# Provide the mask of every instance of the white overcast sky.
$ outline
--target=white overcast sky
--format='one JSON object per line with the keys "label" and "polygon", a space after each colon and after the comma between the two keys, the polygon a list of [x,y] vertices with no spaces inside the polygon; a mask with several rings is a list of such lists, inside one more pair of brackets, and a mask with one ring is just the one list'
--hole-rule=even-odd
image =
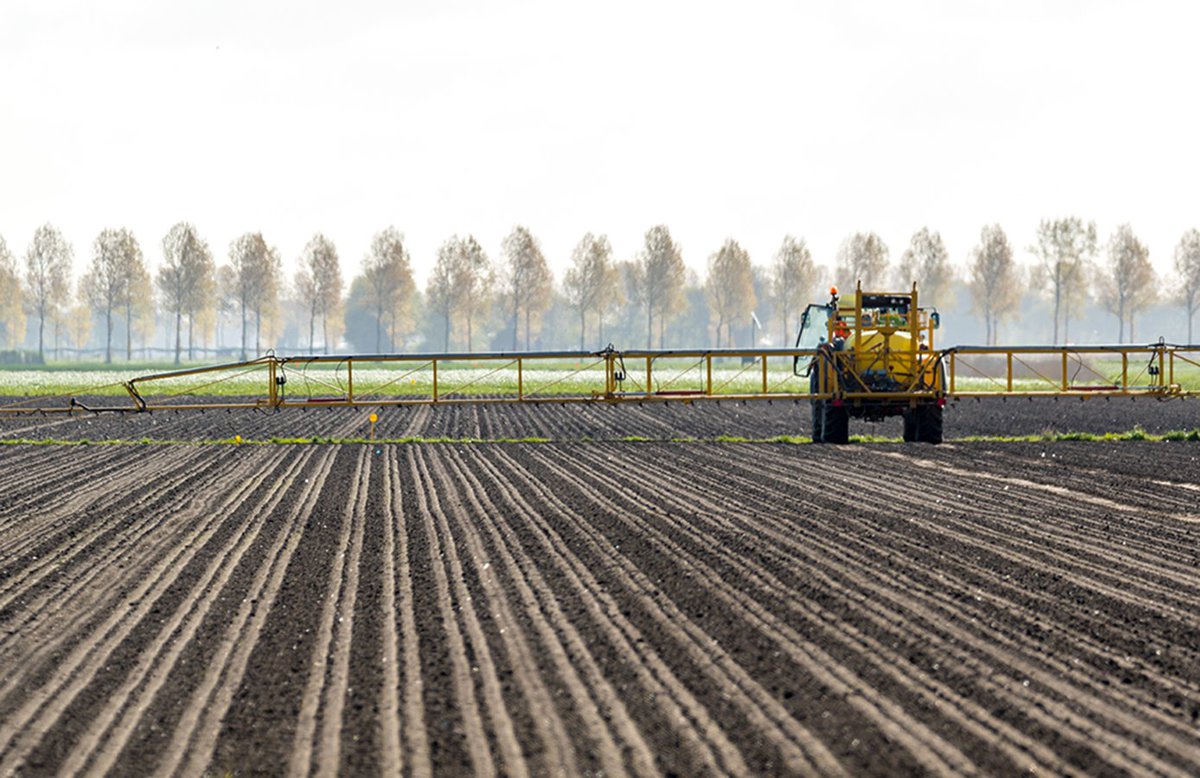
{"label": "white overcast sky", "polygon": [[786,232],[807,238],[819,262],[830,263],[842,238],[856,230],[879,231],[896,259],[921,225],[941,230],[955,263],[964,263],[983,223],[1000,222],[1018,249],[1030,245],[1038,219],[1073,214],[1095,220],[1103,236],[1128,220],[1164,270],[1184,229],[1200,225],[1200,42],[1200,4],[1189,2],[479,2],[202,2],[17,0],[0,6],[0,235],[22,256],[37,225],[50,221],[74,243],[78,269],[89,260],[92,238],[104,227],[130,226],[152,264],[161,261],[160,239],[175,221],[193,221],[222,261],[238,233],[261,230],[292,264],[311,235],[320,230],[336,242],[348,277],[355,272],[373,233],[391,223],[405,233],[422,281],[439,244],[452,233],[473,233],[493,256],[514,224],[529,224],[559,274],[584,231],[608,233],[619,258],[633,257],[648,226],[666,222],[697,271],[726,237],[739,239],[757,263],[767,263]]}

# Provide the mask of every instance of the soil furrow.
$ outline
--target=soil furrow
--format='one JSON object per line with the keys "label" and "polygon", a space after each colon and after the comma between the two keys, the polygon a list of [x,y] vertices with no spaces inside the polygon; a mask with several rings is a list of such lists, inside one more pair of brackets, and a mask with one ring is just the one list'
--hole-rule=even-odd
{"label": "soil furrow", "polygon": [[[414,578],[412,570],[408,522],[410,513],[405,511],[401,476],[401,463],[394,447],[387,450],[387,486],[390,496],[386,504],[390,508],[391,524],[389,535],[393,537],[394,574],[385,581],[389,591],[398,591],[399,626],[397,639],[402,649],[403,661],[395,667],[401,671],[403,687],[396,687],[403,705],[403,739],[413,774],[426,775],[432,771],[428,735],[422,702],[424,682],[421,673],[421,641],[417,628],[414,607]],[[388,613],[394,616],[395,610],[390,608]]]}
{"label": "soil furrow", "polygon": [[[102,710],[91,717],[91,726],[81,736],[61,767],[67,772],[75,772],[85,767],[101,773],[110,770],[136,728],[141,722],[146,709],[166,685],[179,660],[235,571],[239,553],[243,553],[257,537],[262,524],[253,520],[226,545],[227,551],[215,557],[192,587],[193,596],[179,605],[159,628],[152,640],[139,651],[136,665],[129,671],[120,687],[104,695],[106,703]],[[252,495],[272,472],[260,463],[258,474],[233,495],[233,499],[216,513],[233,514]],[[301,470],[307,456],[293,461],[282,475],[283,484],[289,484]],[[256,508],[265,509],[269,504],[260,503]]]}
{"label": "soil furrow", "polygon": [[[20,691],[26,695],[22,708],[0,722],[0,750],[5,760],[0,766],[0,772],[4,772],[4,765],[18,762],[39,742],[41,735],[61,716],[78,694],[92,682],[98,672],[136,629],[157,629],[146,617],[156,612],[164,595],[170,588],[179,588],[180,576],[189,568],[199,552],[215,539],[221,530],[230,528],[215,524],[202,529],[197,527],[197,535],[174,554],[164,559],[139,586],[128,593],[124,599],[92,633],[91,639],[81,639],[65,656],[53,658],[53,671],[46,679],[37,681],[36,692],[29,694],[29,681],[23,681]],[[185,600],[185,609],[204,592],[205,581],[203,577],[191,594],[193,600]],[[231,511],[240,503],[240,495],[235,494],[229,499]],[[18,742],[9,748],[18,732],[24,733]],[[208,570],[215,574],[219,565],[213,563]],[[86,721],[88,717],[78,716],[71,721]],[[4,695],[12,694],[12,689],[5,689]]]}
{"label": "soil furrow", "polygon": [[[445,559],[446,553],[436,528],[436,484],[431,483],[416,449],[406,447],[404,453],[410,482],[414,487],[414,499],[421,522],[420,530],[426,556],[414,562],[414,570],[428,569],[433,587],[422,587],[426,608],[416,605],[418,612],[429,613],[431,618],[420,626],[432,639],[422,642],[426,647],[421,674],[427,679],[422,691],[427,711],[431,712],[436,729],[431,735],[431,750],[435,760],[459,772],[472,772],[476,775],[493,775],[498,772],[479,702],[472,662],[456,613],[471,606],[453,597]],[[443,697],[439,685],[450,682],[454,691],[452,707]]]}
{"label": "soil furrow", "polygon": [[[1157,728],[1138,727],[1136,720],[1125,716],[1121,720],[1137,729],[1142,729],[1143,736],[1160,742],[1160,745],[1166,745],[1167,750],[1174,750],[1181,755],[1187,752],[1179,750],[1181,741],[1174,741],[1174,749],[1170,746],[1170,741],[1163,742],[1161,738],[1157,737]],[[1063,674],[1077,674],[1067,667],[1059,667],[1048,673],[1040,673],[1043,682],[1051,688],[1055,687],[1055,679]],[[1037,677],[1036,669],[1026,667],[1018,669],[1018,676],[1023,672],[1030,677]],[[994,642],[1002,644],[1006,642],[1005,638],[1000,635],[992,635],[985,645],[990,645]],[[966,640],[960,635],[955,635],[955,644],[970,644],[970,640]],[[1004,661],[1002,656],[993,656],[987,666],[996,667],[996,661]],[[873,594],[871,598],[887,598],[888,593],[884,591]],[[1168,720],[1160,722],[1160,726],[1175,726],[1178,722]],[[839,560],[838,569],[845,569],[846,560]],[[1069,696],[1071,687],[1064,687],[1065,693]],[[786,539],[780,537],[779,541],[786,546]],[[910,586],[903,590],[912,590]],[[824,553],[837,553],[833,551]]]}
{"label": "soil furrow", "polygon": [[455,494],[453,499],[442,500],[442,493],[449,498],[454,494],[451,486],[435,476],[429,461],[434,457],[423,449],[414,449],[417,467],[429,489],[428,494],[430,513],[441,544],[442,559],[466,639],[466,647],[473,662],[472,670],[487,714],[490,738],[499,759],[499,771],[513,775],[529,775],[529,766],[518,738],[512,714],[505,702],[502,687],[498,677],[497,664],[503,657],[493,656],[481,621],[489,618],[488,610],[477,606],[465,580],[464,565],[451,529],[451,518],[461,522],[461,501]]}
{"label": "soil furrow", "polygon": [[[622,597],[623,584],[608,581],[606,563],[590,564],[578,554],[590,555],[595,549],[589,546],[586,525],[589,519],[558,499],[554,491],[543,487],[544,479],[534,476],[500,450],[496,450],[497,461],[506,467],[505,476],[521,481],[523,490],[547,506],[548,515],[561,517],[569,521],[549,523],[537,508],[530,514],[531,526],[512,529],[533,532],[543,557],[554,560],[565,574],[561,577],[570,588],[556,598],[561,602],[581,601],[592,624],[604,634],[613,651],[605,655],[608,667],[622,666],[635,676],[645,692],[626,695],[625,702],[634,717],[651,719],[640,727],[647,737],[654,739],[659,765],[688,764],[690,769],[680,768],[681,774],[746,772],[745,762],[708,711],[686,685],[672,671],[669,660],[647,641],[643,630],[633,624],[626,597],[632,597],[639,608],[647,598],[636,590]],[[594,652],[601,650],[602,643],[593,637],[588,648]],[[653,701],[648,710],[636,704],[642,699]],[[576,532],[584,537],[582,549],[574,540]],[[659,618],[657,629],[672,629]]]}
{"label": "soil furrow", "polygon": [[[972,769],[972,763],[956,748],[939,737],[921,722],[905,715],[901,706],[861,681],[850,668],[837,661],[824,650],[792,629],[745,594],[723,583],[720,575],[634,512],[628,510],[590,484],[603,484],[619,493],[620,483],[604,474],[602,461],[573,479],[578,489],[591,499],[606,506],[621,524],[649,540],[657,550],[696,571],[693,577],[694,586],[704,590],[712,599],[723,603],[728,613],[736,614],[745,624],[736,626],[726,623],[721,631],[737,634],[747,627],[762,635],[774,648],[793,662],[797,670],[814,679],[820,679],[830,694],[841,698],[872,727],[905,749],[908,756],[924,769],[942,772],[957,772]],[[533,454],[551,471],[559,470],[559,466],[538,454]],[[658,520],[670,517],[661,511]],[[680,610],[680,618],[686,618]]]}
{"label": "soil furrow", "polygon": [[[279,522],[280,528],[261,561],[254,567],[247,566],[246,573],[254,572],[235,613],[218,623],[224,629],[214,650],[208,653],[208,669],[200,684],[191,693],[188,706],[178,718],[158,769],[167,774],[181,769],[185,775],[198,775],[210,768],[223,723],[245,674],[251,654],[256,645],[264,623],[280,592],[291,561],[304,534],[300,529],[300,520],[309,510],[310,497],[320,492],[333,467],[336,451],[326,451],[311,471],[310,479],[298,486],[294,501]],[[273,500],[262,512],[271,516],[287,495],[293,481],[276,490]]]}
{"label": "soil furrow", "polygon": [[310,670],[302,699],[298,709],[298,718],[288,770],[291,775],[308,774],[320,769],[321,764],[313,765],[313,753],[320,750],[314,741],[318,730],[321,702],[330,698],[326,695],[326,687],[330,680],[331,665],[336,661],[331,655],[330,647],[333,642],[338,615],[346,584],[344,573],[348,562],[347,556],[355,524],[358,502],[361,492],[355,485],[362,481],[363,458],[361,454],[356,460],[350,495],[341,514],[340,529],[335,543],[333,560],[324,589],[319,598],[323,603],[316,639],[310,657]]}

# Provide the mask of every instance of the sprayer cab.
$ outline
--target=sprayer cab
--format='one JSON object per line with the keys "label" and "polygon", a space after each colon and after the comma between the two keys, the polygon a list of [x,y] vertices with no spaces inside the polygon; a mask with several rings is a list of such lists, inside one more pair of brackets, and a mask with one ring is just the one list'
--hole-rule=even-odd
{"label": "sprayer cab", "polygon": [[821,442],[845,442],[849,417],[879,420],[899,414],[905,417],[905,440],[941,441],[941,414],[946,388],[940,354],[934,350],[934,335],[940,324],[938,311],[919,307],[916,284],[910,292],[864,292],[859,281],[853,297],[844,301],[832,287],[828,304],[808,306],[801,319],[796,347],[814,351],[812,357],[796,357],[796,374],[809,376],[814,410],[814,440]]}

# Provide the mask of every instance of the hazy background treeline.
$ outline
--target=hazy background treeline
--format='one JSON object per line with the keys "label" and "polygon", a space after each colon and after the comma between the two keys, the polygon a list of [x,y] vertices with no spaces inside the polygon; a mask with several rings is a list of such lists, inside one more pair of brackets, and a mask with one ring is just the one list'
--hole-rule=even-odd
{"label": "hazy background treeline", "polygon": [[424,284],[419,284],[403,234],[391,226],[375,235],[364,257],[344,258],[329,237],[315,233],[287,273],[281,253],[260,233],[247,233],[216,249],[189,222],[176,223],[164,236],[145,245],[126,228],[105,229],[91,242],[77,277],[74,248],[52,224],[39,227],[21,255],[0,238],[0,359],[9,363],[60,360],[203,360],[252,357],[266,352],[299,353],[600,349],[610,341],[620,347],[742,347],[791,345],[800,314],[809,302],[824,302],[833,283],[850,291],[856,278],[872,289],[919,287],[922,302],[944,311],[941,344],[1131,342],[1158,338],[1194,343],[1193,324],[1200,299],[1200,231],[1184,232],[1164,274],[1157,273],[1145,246],[1127,224],[1101,236],[1094,223],[1071,217],[1041,221],[1028,245],[1015,245],[999,224],[982,227],[975,245],[950,252],[937,231],[922,227],[896,252],[872,231],[849,235],[833,257],[814,257],[802,237],[785,235],[772,257],[752,257],[732,238],[705,251],[704,274],[684,261],[684,251],[664,224],[649,229],[636,256],[616,257],[606,235],[583,234],[569,257],[547,258],[531,229],[518,225],[496,247],[485,247],[472,235],[450,237],[440,246]]}

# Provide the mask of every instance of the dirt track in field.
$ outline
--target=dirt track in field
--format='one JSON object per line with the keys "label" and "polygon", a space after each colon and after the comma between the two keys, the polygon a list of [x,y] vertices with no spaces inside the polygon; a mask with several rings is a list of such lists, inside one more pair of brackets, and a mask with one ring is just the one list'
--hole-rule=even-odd
{"label": "dirt track in field", "polygon": [[[710,439],[725,436],[759,439],[783,435],[810,435],[810,410],[807,402],[705,402],[683,402],[610,405],[479,405],[287,409],[277,412],[241,410],[164,411],[136,414],[17,416],[0,414],[0,439],[103,440],[199,440],[226,439],[238,435],[248,439],[312,437],[355,438],[368,436],[370,412],[378,413],[377,436],[388,438],[470,438],[490,440],[535,437],[558,441],[615,440],[636,436],[664,442],[682,438]],[[1152,433],[1200,428],[1200,400],[1158,401],[1144,398],[1136,400],[1068,399],[962,401],[946,408],[946,437],[1027,435],[1048,432],[1124,433],[1138,426]],[[901,424],[899,418],[876,423],[851,420],[851,433],[900,438]]]}
{"label": "dirt track in field", "polygon": [[1200,447],[1189,443],[834,447],[731,444],[593,443],[270,447],[6,447],[0,450],[0,773],[239,774],[853,774],[1012,772],[1195,774],[1200,766]]}

